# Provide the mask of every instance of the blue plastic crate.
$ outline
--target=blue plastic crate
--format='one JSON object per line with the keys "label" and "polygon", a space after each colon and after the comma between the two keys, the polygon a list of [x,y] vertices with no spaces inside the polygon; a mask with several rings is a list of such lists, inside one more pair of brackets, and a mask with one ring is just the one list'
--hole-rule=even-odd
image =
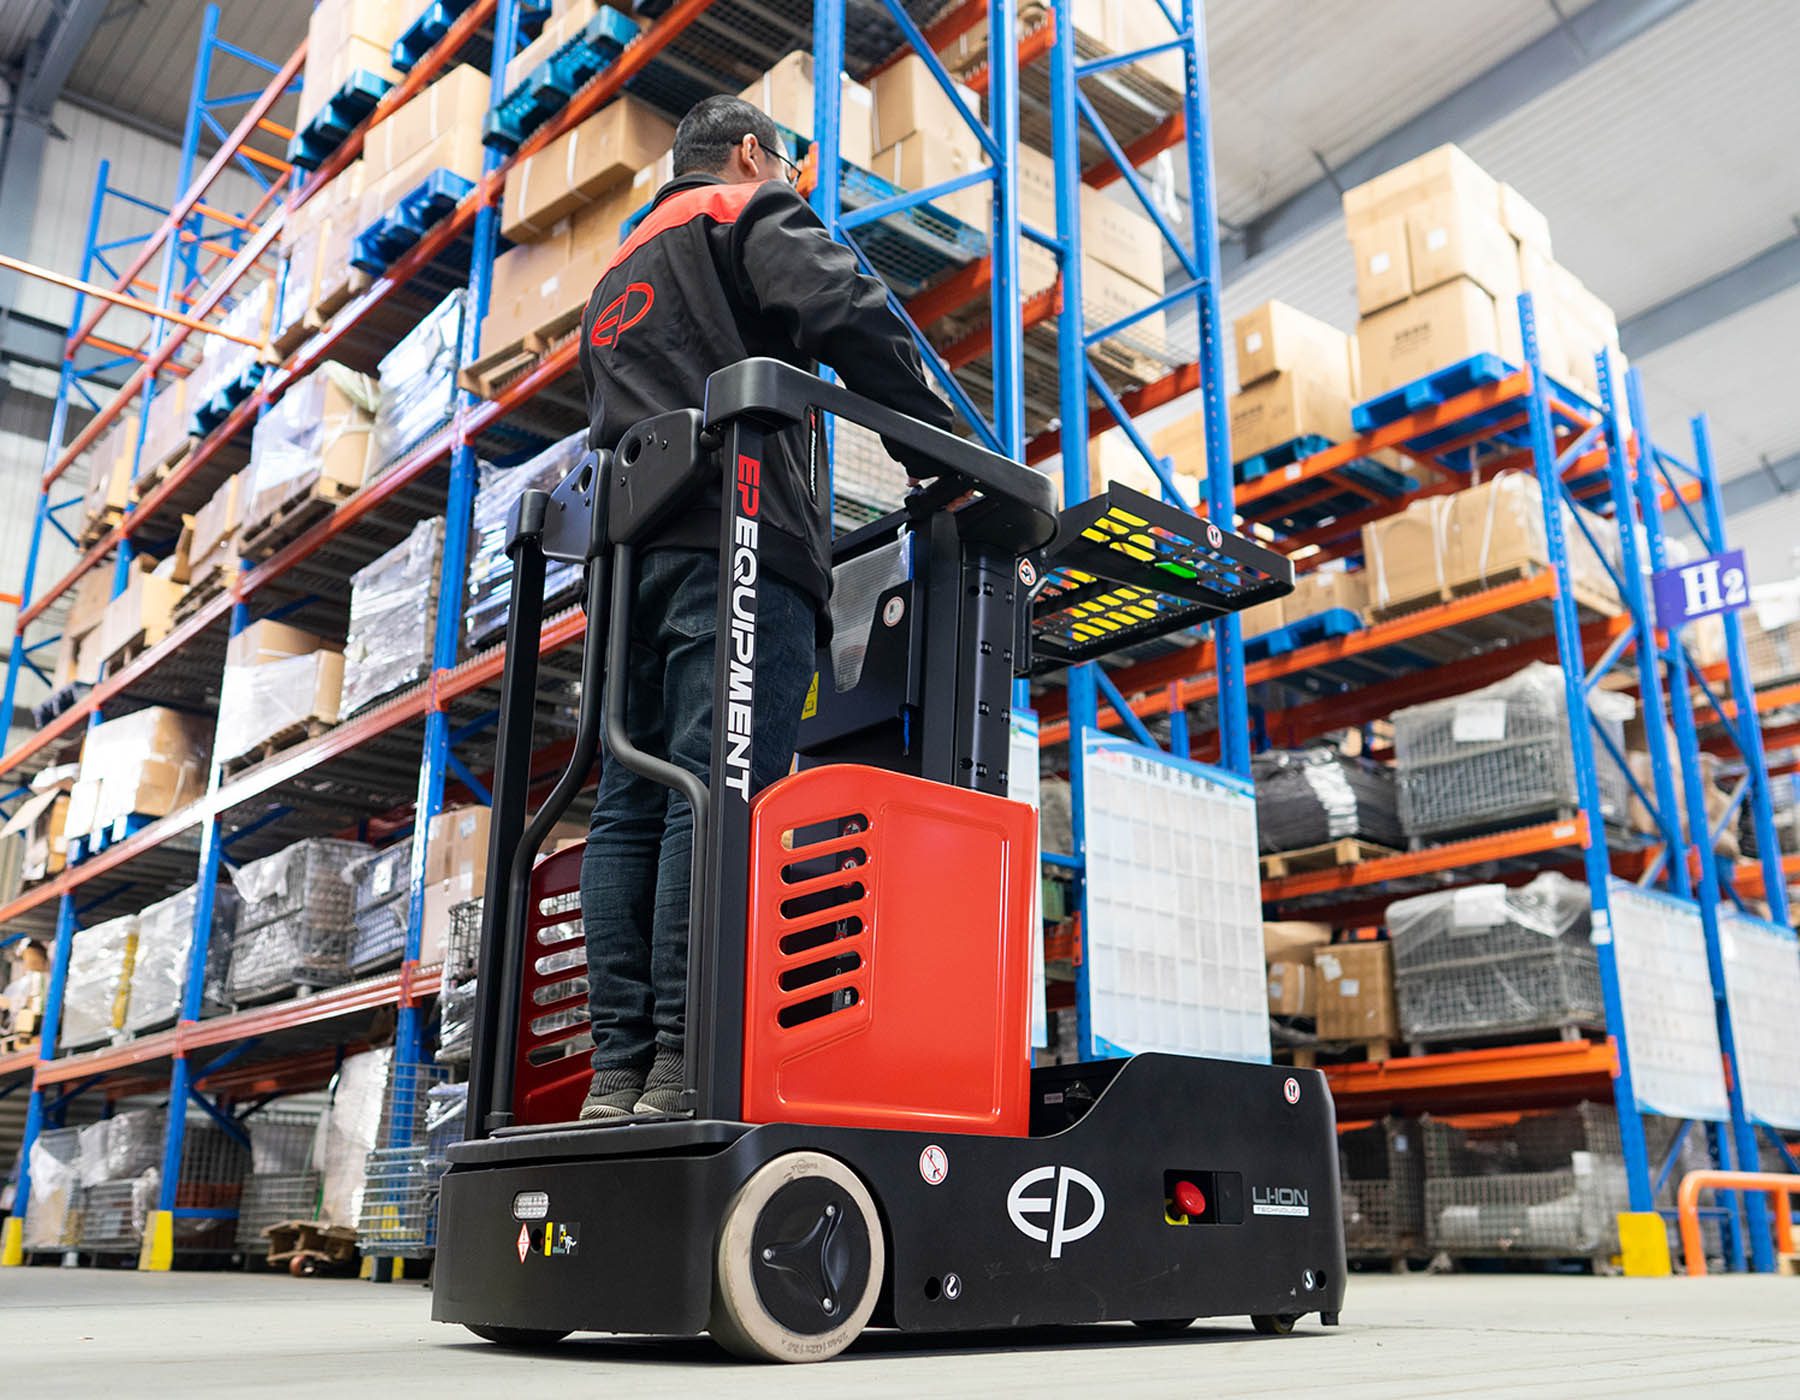
{"label": "blue plastic crate", "polygon": [[353,241],[350,262],[355,267],[376,276],[384,273],[393,262],[415,246],[429,229],[445,218],[474,187],[473,181],[442,168],[435,170],[374,221],[358,232]]}
{"label": "blue plastic crate", "polygon": [[393,85],[387,78],[359,68],[352,74],[305,126],[295,133],[288,145],[288,161],[304,170],[316,170],[369,114]]}
{"label": "blue plastic crate", "polygon": [[271,367],[258,361],[252,361],[204,402],[196,406],[189,418],[190,436],[205,437],[223,423],[239,405],[251,395]]}
{"label": "blue plastic crate", "polygon": [[[947,273],[977,260],[987,252],[987,234],[951,216],[932,204],[922,204],[891,214],[876,223],[857,228],[849,235],[895,292],[904,297],[915,295]],[[884,202],[904,193],[898,186],[869,171],[844,163],[841,172],[841,202],[846,211]]]}
{"label": "blue plastic crate", "polygon": [[568,40],[527,75],[486,118],[483,134],[484,145],[510,153],[566,104],[576,92],[614,62],[639,33],[635,25],[616,10],[601,9],[577,35]]}
{"label": "blue plastic crate", "polygon": [[1257,661],[1289,653],[1303,647],[1361,630],[1364,624],[1352,610],[1335,607],[1246,639],[1244,643],[1245,661]]}
{"label": "blue plastic crate", "polygon": [[1352,409],[1352,424],[1356,433],[1366,433],[1426,408],[1432,407],[1482,385],[1499,381],[1516,371],[1496,354],[1482,353],[1452,364],[1357,405]]}

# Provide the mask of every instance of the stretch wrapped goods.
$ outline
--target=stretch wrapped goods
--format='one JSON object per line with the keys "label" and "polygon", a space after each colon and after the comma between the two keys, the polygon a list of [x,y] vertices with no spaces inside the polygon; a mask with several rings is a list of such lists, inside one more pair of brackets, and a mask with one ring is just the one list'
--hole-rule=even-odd
{"label": "stretch wrapped goods", "polygon": [[449,295],[382,359],[379,365],[380,403],[368,476],[371,481],[451,416],[454,408],[462,324],[467,293],[460,288]]}
{"label": "stretch wrapped goods", "polygon": [[[550,491],[576,467],[586,452],[586,429],[557,442],[521,466],[503,469],[484,465],[472,512],[473,530],[463,629],[465,646],[470,652],[500,639],[508,618],[513,564],[505,549],[511,508],[526,489]],[[548,606],[579,591],[583,572],[580,564],[548,560],[543,591]]]}
{"label": "stretch wrapped goods", "polygon": [[341,706],[342,713],[350,715],[390,692],[425,678],[430,669],[437,614],[437,585],[444,540],[444,519],[438,517],[420,522],[407,539],[353,576]]}
{"label": "stretch wrapped goods", "polygon": [[[1532,662],[1509,678],[1468,694],[1404,709],[1393,714],[1400,822],[1409,837],[1433,838],[1553,816],[1579,807],[1563,673],[1559,667]],[[1597,763],[1603,816],[1611,824],[1625,821],[1629,788],[1623,770],[1609,760]],[[1623,724],[1635,702],[1614,692],[1596,691],[1590,695],[1590,707],[1618,750],[1623,752]]]}
{"label": "stretch wrapped goods", "polygon": [[379,391],[371,378],[329,361],[292,386],[258,421],[253,433],[248,500],[242,513],[246,522],[261,522],[277,512],[284,504],[316,490],[326,499],[340,499],[360,487],[365,479]]}
{"label": "stretch wrapped goods", "polygon": [[234,877],[241,903],[229,961],[228,990],[231,1000],[241,1001],[297,985],[323,986],[342,981],[348,976],[347,958],[354,929],[351,887],[344,874],[348,866],[371,850],[361,843],[313,837],[240,868]]}
{"label": "stretch wrapped goods", "polygon": [[23,1245],[26,1250],[46,1251],[74,1247],[78,1225],[80,1131],[76,1129],[45,1129],[33,1142],[29,1155],[31,1189],[23,1231]]}
{"label": "stretch wrapped goods", "polygon": [[70,947],[59,1034],[60,1046],[65,1050],[73,1050],[113,1041],[124,1026],[138,936],[138,917],[134,913],[75,932]]}
{"label": "stretch wrapped goods", "polygon": [[[142,910],[137,917],[137,944],[124,1029],[135,1034],[162,1026],[174,1021],[179,1013],[190,959],[198,894],[197,887],[192,887]],[[223,975],[238,907],[238,896],[231,884],[219,883],[213,893],[211,933],[208,942],[209,971],[207,982],[210,986]]]}
{"label": "stretch wrapped goods", "polygon": [[344,873],[351,885],[354,931],[349,954],[351,971],[361,973],[398,958],[406,944],[411,889],[409,877],[413,841],[409,838],[353,862]]}
{"label": "stretch wrapped goods", "polygon": [[378,1140],[392,1061],[392,1049],[382,1049],[351,1056],[343,1061],[315,1161],[324,1183],[319,1218],[323,1225],[358,1226],[366,1177],[366,1158]]}
{"label": "stretch wrapped goods", "polygon": [[[79,775],[71,790],[65,833],[70,838],[101,832],[132,817],[162,817],[198,797],[205,788],[209,729],[205,720],[161,707],[148,707],[93,726],[84,739]],[[128,833],[115,829],[117,837]]]}
{"label": "stretch wrapped goods", "polygon": [[1445,1040],[1533,1030],[1604,1026],[1605,1018],[1596,954],[1590,939],[1588,887],[1555,872],[1544,872],[1519,889],[1490,883],[1419,895],[1390,905],[1385,917],[1392,946],[1401,1035],[1410,1040]]}
{"label": "stretch wrapped goods", "polygon": [[1299,750],[1277,750],[1257,755],[1253,761],[1260,849],[1265,853],[1296,850],[1354,838],[1389,847],[1402,845],[1394,781],[1390,769],[1367,759],[1348,757],[1326,746]]}

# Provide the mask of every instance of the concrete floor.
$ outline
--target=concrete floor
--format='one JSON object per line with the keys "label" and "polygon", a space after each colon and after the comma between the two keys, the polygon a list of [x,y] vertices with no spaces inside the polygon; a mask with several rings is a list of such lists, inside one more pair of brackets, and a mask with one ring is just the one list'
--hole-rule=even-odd
{"label": "concrete floor", "polygon": [[729,1394],[783,1396],[982,1396],[1253,1395],[1368,1397],[1524,1394],[1593,1397],[1686,1392],[1800,1396],[1800,1280],[1739,1277],[1645,1281],[1543,1276],[1355,1276],[1337,1331],[1306,1321],[1288,1338],[1259,1338],[1241,1321],[1201,1324],[1176,1340],[1145,1340],[1123,1325],[988,1337],[954,1348],[892,1334],[869,1334],[839,1360],[817,1367],[743,1367],[701,1339],[648,1343],[592,1337],[532,1355],[508,1353],[428,1320],[428,1298],[422,1287],[210,1273],[143,1276],[128,1272],[37,1268],[0,1272],[0,1395],[89,1397],[370,1394],[388,1397]]}

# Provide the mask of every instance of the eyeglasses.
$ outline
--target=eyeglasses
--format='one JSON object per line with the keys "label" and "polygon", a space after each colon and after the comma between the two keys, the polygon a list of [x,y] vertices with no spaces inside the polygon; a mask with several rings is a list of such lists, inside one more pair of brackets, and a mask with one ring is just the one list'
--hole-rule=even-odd
{"label": "eyeglasses", "polygon": [[780,151],[764,145],[752,134],[746,138],[756,143],[759,148],[779,162],[789,183],[797,185],[799,181],[801,166]]}

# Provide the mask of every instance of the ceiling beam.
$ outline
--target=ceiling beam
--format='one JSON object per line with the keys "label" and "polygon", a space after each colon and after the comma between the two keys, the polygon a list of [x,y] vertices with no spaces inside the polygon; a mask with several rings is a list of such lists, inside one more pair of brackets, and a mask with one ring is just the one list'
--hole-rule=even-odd
{"label": "ceiling beam", "polygon": [[1737,266],[1697,284],[1628,319],[1620,325],[1620,345],[1628,356],[1639,359],[1800,284],[1800,234],[1796,234]]}
{"label": "ceiling beam", "polygon": [[1227,236],[1221,248],[1225,276],[1230,277],[1248,262],[1296,240],[1340,216],[1342,191],[1447,142],[1465,141],[1527,103],[1558,86],[1686,6],[1691,0],[1597,0],[1350,158],[1329,169],[1327,174]]}
{"label": "ceiling beam", "polygon": [[53,14],[30,45],[16,99],[19,106],[47,120],[77,61],[106,15],[109,0],[60,0]]}

